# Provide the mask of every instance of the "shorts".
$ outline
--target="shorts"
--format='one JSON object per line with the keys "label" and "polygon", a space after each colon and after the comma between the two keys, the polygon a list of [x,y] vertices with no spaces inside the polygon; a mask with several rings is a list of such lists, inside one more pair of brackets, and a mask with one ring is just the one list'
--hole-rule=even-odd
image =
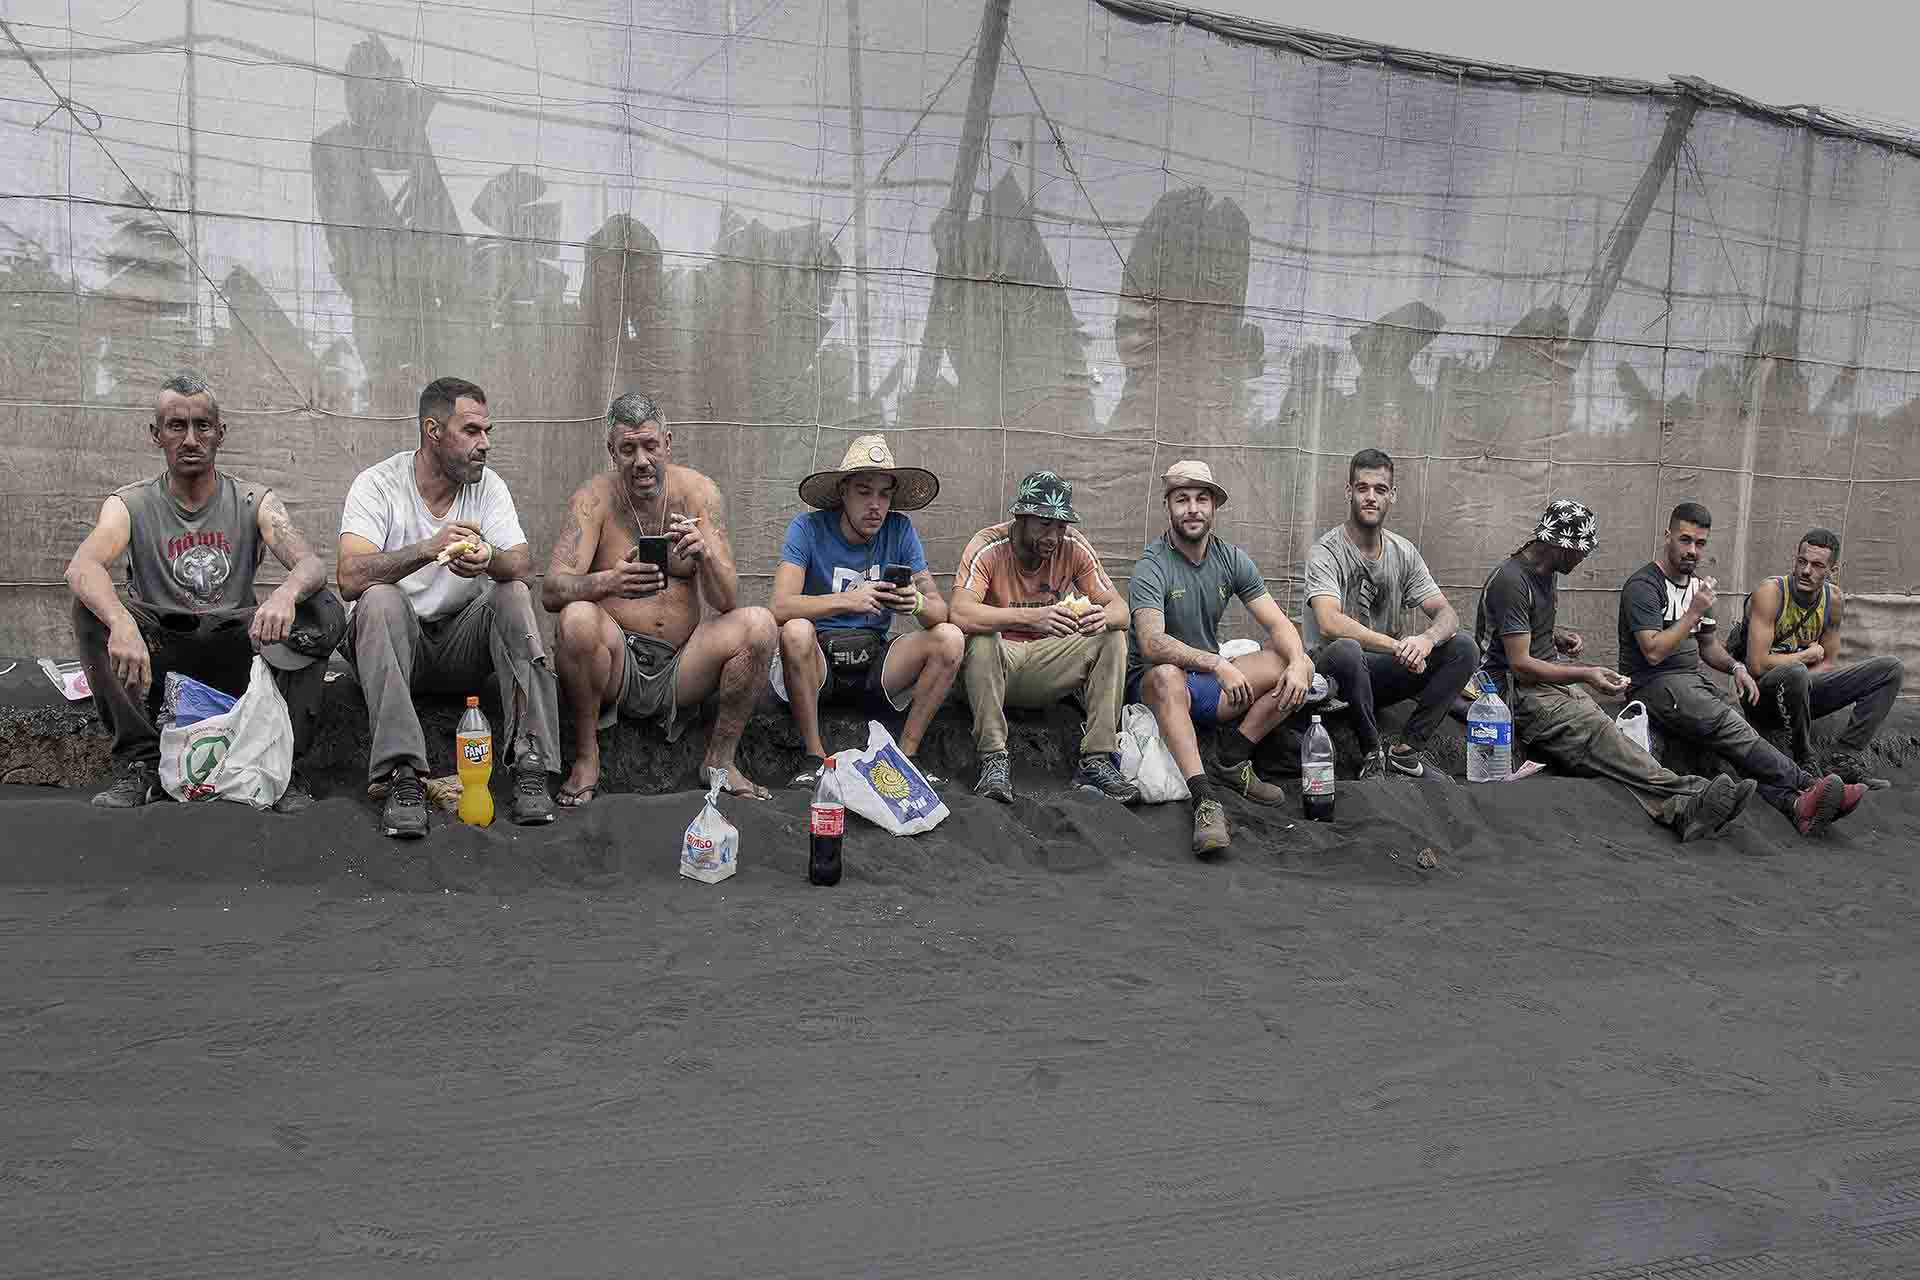
{"label": "shorts", "polygon": [[[896,711],[905,711],[912,703],[912,686],[903,687],[897,695],[887,695],[884,685],[884,675],[891,656],[893,636],[879,636],[879,649],[861,677],[847,678],[836,671],[822,646],[815,645],[827,670],[819,697],[821,703],[833,702],[848,703],[878,702]],[[770,685],[783,702],[791,702],[786,688],[780,655],[775,652],[770,671]]]}
{"label": "shorts", "polygon": [[613,703],[603,706],[598,721],[599,729],[609,729],[622,717],[641,721],[658,720],[666,730],[666,742],[677,741],[686,724],[678,716],[676,680],[680,651],[655,638],[624,632],[623,672],[619,696]]}
{"label": "shorts", "polygon": [[[1217,678],[1211,673],[1185,672],[1185,679],[1190,701],[1190,717],[1196,725],[1216,724],[1222,690]],[[1124,701],[1129,704],[1141,702],[1141,689],[1147,669],[1141,668],[1128,678]]]}

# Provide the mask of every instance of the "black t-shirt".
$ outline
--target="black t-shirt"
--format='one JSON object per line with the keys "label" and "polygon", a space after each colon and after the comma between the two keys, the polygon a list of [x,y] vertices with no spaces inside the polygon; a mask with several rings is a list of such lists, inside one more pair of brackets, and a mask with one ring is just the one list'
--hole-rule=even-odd
{"label": "black t-shirt", "polygon": [[1534,571],[1519,555],[1506,560],[1489,578],[1482,595],[1476,623],[1476,638],[1485,657],[1485,668],[1503,688],[1508,685],[1509,666],[1502,637],[1512,634],[1530,634],[1529,654],[1538,660],[1551,661],[1555,655],[1553,636],[1556,612],[1555,573]]}
{"label": "black t-shirt", "polygon": [[1698,586],[1698,578],[1690,576],[1682,584],[1669,580],[1658,562],[1650,562],[1630,577],[1623,586],[1618,605],[1618,639],[1621,670],[1636,686],[1657,675],[1694,670],[1699,666],[1699,636],[1711,634],[1716,624],[1710,616],[1703,617],[1680,644],[1659,664],[1648,662],[1641,650],[1636,633],[1647,630],[1662,631],[1679,620]]}

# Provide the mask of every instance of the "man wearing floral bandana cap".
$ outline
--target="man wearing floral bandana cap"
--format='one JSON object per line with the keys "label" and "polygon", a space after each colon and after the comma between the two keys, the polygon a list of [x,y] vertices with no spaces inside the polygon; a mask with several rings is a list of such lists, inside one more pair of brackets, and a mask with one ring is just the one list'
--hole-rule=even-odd
{"label": "man wearing floral bandana cap", "polygon": [[1585,645],[1577,633],[1555,632],[1556,577],[1574,570],[1597,545],[1597,518],[1583,503],[1556,498],[1542,515],[1529,541],[1490,575],[1482,595],[1476,629],[1488,672],[1500,686],[1513,712],[1515,730],[1531,751],[1567,774],[1610,778],[1626,786],[1655,821],[1676,831],[1683,842],[1718,834],[1739,815],[1754,792],[1755,784],[1674,774],[1625,736],[1586,691],[1590,688],[1616,695],[1627,687],[1626,679],[1610,669],[1576,663]]}
{"label": "man wearing floral bandana cap", "polygon": [[1077,531],[1071,484],[1049,470],[1026,475],[1006,520],[978,532],[964,551],[955,583],[951,620],[968,635],[964,671],[981,769],[975,792],[1007,804],[1013,799],[1005,706],[1042,708],[1077,693],[1087,713],[1074,785],[1131,805],[1140,794],[1113,764],[1126,670],[1130,609],[1114,588],[1091,544]]}

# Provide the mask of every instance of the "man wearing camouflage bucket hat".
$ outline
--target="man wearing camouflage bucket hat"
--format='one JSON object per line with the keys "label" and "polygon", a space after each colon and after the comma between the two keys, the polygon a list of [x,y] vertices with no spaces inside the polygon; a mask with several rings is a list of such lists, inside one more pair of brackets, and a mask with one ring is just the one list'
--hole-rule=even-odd
{"label": "man wearing camouflage bucket hat", "polygon": [[1027,474],[1005,520],[978,532],[965,549],[955,581],[952,619],[968,636],[963,678],[973,713],[975,746],[981,765],[975,792],[1008,804],[1013,798],[1005,707],[1043,708],[1077,694],[1086,712],[1079,763],[1071,784],[1129,804],[1139,801],[1139,791],[1113,765],[1124,682],[1130,613],[1087,539],[1077,531],[1071,484],[1049,470]]}
{"label": "man wearing camouflage bucket hat", "polygon": [[1556,576],[1572,572],[1597,545],[1597,518],[1583,503],[1556,498],[1541,516],[1530,539],[1492,574],[1483,589],[1476,632],[1490,675],[1511,707],[1515,731],[1531,752],[1570,775],[1611,778],[1627,787],[1654,821],[1675,830],[1683,842],[1716,835],[1737,818],[1754,792],[1754,784],[1675,774],[1628,738],[1586,692],[1587,687],[1615,696],[1627,688],[1626,678],[1607,668],[1559,660],[1579,658],[1585,643],[1578,633],[1556,632]]}

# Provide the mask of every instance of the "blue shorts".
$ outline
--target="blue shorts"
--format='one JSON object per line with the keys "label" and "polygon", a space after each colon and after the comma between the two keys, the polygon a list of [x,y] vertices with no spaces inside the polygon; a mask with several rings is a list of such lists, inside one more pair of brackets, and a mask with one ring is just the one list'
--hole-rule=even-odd
{"label": "blue shorts", "polygon": [[[1216,724],[1222,690],[1216,676],[1210,673],[1186,672],[1185,678],[1190,700],[1190,717],[1195,724]],[[1141,701],[1140,693],[1145,673],[1144,668],[1137,677],[1129,681],[1126,690],[1126,701],[1132,703]]]}

